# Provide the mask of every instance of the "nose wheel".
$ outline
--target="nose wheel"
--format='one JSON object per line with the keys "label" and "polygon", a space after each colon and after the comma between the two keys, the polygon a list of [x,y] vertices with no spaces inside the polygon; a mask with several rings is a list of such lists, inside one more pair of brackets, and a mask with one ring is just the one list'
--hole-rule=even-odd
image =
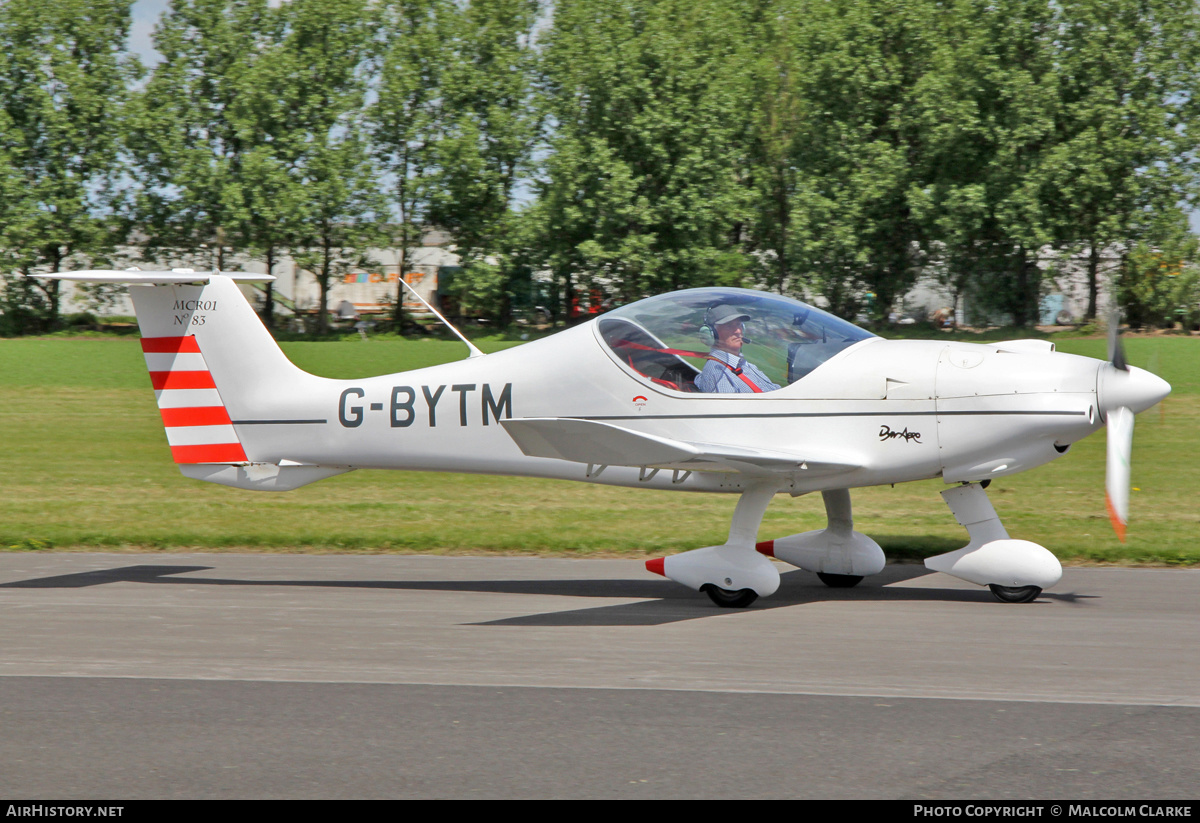
{"label": "nose wheel", "polygon": [[727,590],[711,584],[707,584],[701,588],[717,606],[725,608],[745,608],[757,599],[758,595],[753,589]]}
{"label": "nose wheel", "polygon": [[818,572],[816,576],[827,586],[833,588],[850,588],[855,586],[863,580],[863,576]]}
{"label": "nose wheel", "polygon": [[1009,603],[1025,603],[1034,601],[1042,593],[1042,588],[1035,586],[1013,587],[1006,587],[990,583],[989,588],[995,597],[1002,602]]}

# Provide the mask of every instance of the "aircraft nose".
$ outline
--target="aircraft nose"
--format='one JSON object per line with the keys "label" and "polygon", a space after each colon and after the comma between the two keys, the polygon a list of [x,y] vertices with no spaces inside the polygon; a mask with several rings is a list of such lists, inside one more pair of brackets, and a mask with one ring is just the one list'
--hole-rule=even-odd
{"label": "aircraft nose", "polygon": [[1099,407],[1106,418],[1109,411],[1122,407],[1130,408],[1135,414],[1150,408],[1170,394],[1172,386],[1158,376],[1139,368],[1129,366],[1127,370],[1121,370],[1108,363],[1099,369],[1097,383],[1097,399]]}

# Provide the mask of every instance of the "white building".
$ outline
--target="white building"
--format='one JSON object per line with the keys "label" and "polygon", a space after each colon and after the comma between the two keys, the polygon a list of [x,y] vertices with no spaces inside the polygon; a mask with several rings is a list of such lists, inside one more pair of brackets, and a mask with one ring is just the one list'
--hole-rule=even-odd
{"label": "white building", "polygon": [[[1079,321],[1086,313],[1089,297],[1087,270],[1087,253],[1083,251],[1062,260],[1048,250],[1037,261],[1044,274],[1038,325],[1052,325]],[[893,308],[900,315],[910,315],[920,319],[931,318],[941,309],[951,309],[967,325],[1006,325],[1007,317],[984,317],[974,311],[969,296],[960,295],[956,306],[951,291],[931,276],[920,280]],[[1122,260],[1115,249],[1106,249],[1101,254],[1098,269],[1097,317],[1106,317],[1113,303],[1114,296],[1112,280],[1118,272]]]}

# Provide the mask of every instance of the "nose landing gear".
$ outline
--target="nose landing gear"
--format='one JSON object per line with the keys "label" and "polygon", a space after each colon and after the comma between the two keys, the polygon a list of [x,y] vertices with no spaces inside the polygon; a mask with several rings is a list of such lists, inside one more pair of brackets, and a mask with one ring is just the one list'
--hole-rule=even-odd
{"label": "nose landing gear", "polygon": [[748,606],[758,598],[758,594],[754,590],[747,588],[739,590],[731,590],[720,588],[713,584],[705,584],[701,588],[716,605],[725,608],[743,608]]}
{"label": "nose landing gear", "polygon": [[1056,557],[1044,547],[1030,541],[1010,539],[980,483],[971,483],[943,491],[942,495],[960,524],[967,528],[970,541],[963,549],[925,559],[925,567],[980,585],[987,586],[998,600],[1007,603],[1026,603],[1035,600],[1044,590],[1061,580],[1062,568]]}
{"label": "nose landing gear", "polygon": [[1034,601],[1041,593],[1042,589],[1036,586],[1010,587],[990,584],[989,588],[994,596],[1003,603],[1025,603]]}

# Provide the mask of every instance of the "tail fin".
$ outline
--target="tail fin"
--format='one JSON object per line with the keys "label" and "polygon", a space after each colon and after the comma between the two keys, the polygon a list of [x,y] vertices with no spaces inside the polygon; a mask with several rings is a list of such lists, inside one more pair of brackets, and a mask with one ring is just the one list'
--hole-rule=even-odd
{"label": "tail fin", "polygon": [[296,368],[283,353],[233,280],[270,280],[269,276],[218,273],[89,271],[51,275],[59,279],[93,282],[118,282],[128,284],[142,338],[142,347],[173,458],[188,477],[244,488],[286,490],[348,470],[343,467],[303,465],[286,460],[246,436],[255,423],[286,417],[294,398],[305,395],[307,386],[323,380]]}
{"label": "tail fin", "polygon": [[[257,418],[301,387],[297,384],[315,379],[289,362],[230,276],[206,275],[206,283],[131,285],[129,291],[134,304],[148,366],[161,408],[203,408],[216,401],[224,407],[232,421]],[[219,396],[178,393],[199,390],[216,391]]]}

